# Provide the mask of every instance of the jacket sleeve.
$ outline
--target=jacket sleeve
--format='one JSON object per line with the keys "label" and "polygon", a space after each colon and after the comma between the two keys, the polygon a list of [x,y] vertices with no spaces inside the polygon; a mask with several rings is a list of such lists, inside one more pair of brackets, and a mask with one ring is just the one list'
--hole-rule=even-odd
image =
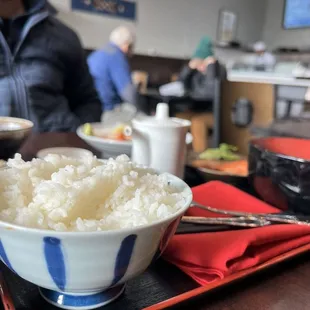
{"label": "jacket sleeve", "polygon": [[[207,69],[206,73],[204,74],[198,74],[196,79],[195,80],[194,86],[192,90],[191,91],[191,97],[195,100],[200,101],[207,100],[205,101],[213,100],[215,95],[216,69],[216,64],[210,64]],[[224,67],[220,65],[219,66],[219,74],[220,74],[218,78],[222,81],[226,80],[226,71]]]}
{"label": "jacket sleeve", "polygon": [[86,60],[85,53],[77,36],[76,37],[76,46],[73,52],[75,53],[70,66],[68,70],[65,87],[65,91],[69,104],[71,111],[75,114],[78,119],[80,124],[88,122],[99,122],[101,117],[102,109],[100,100],[94,86],[92,78],[89,72]]}
{"label": "jacket sleeve", "polygon": [[201,75],[196,79],[195,80],[195,84],[193,88],[190,93],[190,97],[195,100],[200,101],[206,101],[213,100],[214,98],[215,82],[213,79],[209,79],[208,76],[205,76]]}
{"label": "jacket sleeve", "polygon": [[190,89],[191,79],[195,70],[191,69],[188,65],[185,65],[181,71],[179,75],[179,81],[183,82],[184,86],[186,89]]}
{"label": "jacket sleeve", "polygon": [[110,73],[113,83],[115,86],[119,95],[125,103],[129,103],[138,106],[138,92],[136,86],[132,83],[131,74],[129,64],[126,58],[121,55],[119,55],[111,65],[110,69]]}

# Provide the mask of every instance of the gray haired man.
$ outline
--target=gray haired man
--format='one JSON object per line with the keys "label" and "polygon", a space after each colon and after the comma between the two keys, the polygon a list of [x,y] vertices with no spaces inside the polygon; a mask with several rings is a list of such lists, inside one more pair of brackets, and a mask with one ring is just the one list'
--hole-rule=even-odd
{"label": "gray haired man", "polygon": [[124,26],[120,26],[111,32],[109,43],[101,49],[92,53],[88,59],[88,64],[95,83],[96,88],[102,103],[102,109],[104,112],[103,119],[109,119],[111,117],[121,104],[126,103],[131,104],[132,108],[136,108],[138,103],[138,92],[136,86],[132,83],[131,72],[128,59],[132,54],[135,41],[135,36],[131,30]]}

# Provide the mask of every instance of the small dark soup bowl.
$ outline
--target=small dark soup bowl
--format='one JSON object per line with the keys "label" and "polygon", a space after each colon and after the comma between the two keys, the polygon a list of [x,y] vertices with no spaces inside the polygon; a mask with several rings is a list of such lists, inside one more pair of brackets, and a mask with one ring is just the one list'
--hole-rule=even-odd
{"label": "small dark soup bowl", "polygon": [[270,204],[283,210],[288,210],[302,214],[310,214],[310,140],[294,138],[271,137],[269,138],[261,138],[250,141],[249,164],[249,175],[250,181],[258,195],[264,200]]}
{"label": "small dark soup bowl", "polygon": [[33,127],[33,123],[30,121],[24,119],[7,117],[0,117],[0,159],[6,160],[14,155],[18,150],[22,144],[29,135]]}

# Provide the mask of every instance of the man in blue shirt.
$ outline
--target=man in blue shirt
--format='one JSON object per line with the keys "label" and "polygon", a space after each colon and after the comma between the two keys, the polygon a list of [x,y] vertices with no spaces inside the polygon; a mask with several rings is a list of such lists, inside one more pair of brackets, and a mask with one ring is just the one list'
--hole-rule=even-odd
{"label": "man in blue shirt", "polygon": [[89,56],[88,61],[89,68],[94,80],[97,91],[101,100],[102,106],[104,113],[115,110],[115,108],[123,103],[129,103],[137,106],[138,94],[136,87],[132,82],[130,69],[128,61],[128,57],[130,57],[134,46],[135,38],[134,34],[127,27],[120,26],[113,31],[110,36],[110,42],[102,49],[94,52]]}

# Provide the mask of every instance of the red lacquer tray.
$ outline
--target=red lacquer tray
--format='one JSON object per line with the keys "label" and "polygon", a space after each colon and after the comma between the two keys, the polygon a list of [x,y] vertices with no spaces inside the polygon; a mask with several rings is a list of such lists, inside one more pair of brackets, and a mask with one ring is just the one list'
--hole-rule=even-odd
{"label": "red lacquer tray", "polygon": [[238,272],[227,277],[221,280],[216,281],[206,286],[201,286],[161,302],[151,306],[143,308],[142,310],[157,310],[166,309],[170,307],[181,303],[185,301],[198,296],[206,293],[218,288],[231,284],[236,281],[247,277],[255,274],[266,269],[292,258],[307,252],[310,251],[310,243],[301,247],[294,249],[276,257],[260,265]]}

